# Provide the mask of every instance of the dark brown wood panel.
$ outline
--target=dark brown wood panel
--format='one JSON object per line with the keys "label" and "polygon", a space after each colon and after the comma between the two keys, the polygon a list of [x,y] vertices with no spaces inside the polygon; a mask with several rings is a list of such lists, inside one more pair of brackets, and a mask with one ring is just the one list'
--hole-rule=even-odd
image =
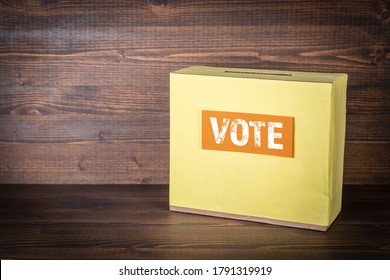
{"label": "dark brown wood panel", "polygon": [[[75,1],[23,1],[7,0],[0,3],[0,183],[91,183],[168,183],[169,144],[169,72],[191,65],[201,65],[306,71],[343,72],[349,75],[348,87],[346,147],[344,181],[350,184],[387,184],[390,180],[389,164],[390,118],[390,5],[388,1],[256,1],[250,0],[232,1],[150,0],[128,1],[105,1],[97,0]],[[136,155],[144,155],[143,164],[148,167],[123,171]],[[89,167],[82,172],[76,167],[82,155]]]}
{"label": "dark brown wood panel", "polygon": [[108,141],[102,140],[93,142],[51,143],[42,144],[38,143],[14,143],[10,145],[6,143],[0,143],[0,155],[2,159],[0,166],[0,181],[10,183],[34,183],[39,182],[55,184],[74,184],[98,182],[100,184],[109,184],[126,182],[136,184],[144,184],[160,182],[167,180],[169,165],[167,154],[169,150],[168,143],[164,142],[154,142]]}
{"label": "dark brown wood panel", "polygon": [[47,185],[45,186],[19,185],[0,186],[0,259],[27,259],[390,259],[390,194],[388,186],[344,186],[342,212],[327,232],[321,232],[248,222],[173,212],[168,211],[168,187],[163,185],[155,186],[82,185],[74,186]]}
{"label": "dark brown wood panel", "polygon": [[[2,3],[1,9],[4,21],[12,26],[14,24],[26,25],[31,22],[36,27],[44,27],[55,24],[68,27],[71,22],[75,21],[82,26],[90,26],[95,24],[99,27],[112,26],[122,26],[127,24],[147,26],[166,25],[170,26],[183,25],[191,26],[195,24],[204,26],[213,25],[238,25],[273,24],[290,26],[295,25],[303,25],[311,23],[334,25],[345,25],[365,22],[369,24],[386,23],[388,14],[383,13],[386,8],[386,1],[362,1],[357,6],[355,1],[341,1],[333,0],[314,4],[309,1],[286,0],[282,1],[261,1],[251,0],[229,1],[212,1],[172,0],[154,1],[150,0],[122,1],[108,2],[103,0],[85,1],[81,3],[76,1],[25,1],[7,0]],[[5,17],[9,14],[13,17]]]}
{"label": "dark brown wood panel", "polygon": [[[386,42],[369,42],[360,37],[361,42],[340,42],[340,46],[336,46],[327,39],[323,42],[318,42],[318,46],[313,46],[315,39],[301,42],[296,36],[308,36],[317,32],[321,33],[323,27],[315,27],[306,34],[280,34],[267,40],[268,33],[263,30],[260,34],[256,28],[244,28],[232,31],[230,27],[219,27],[217,32],[211,28],[197,27],[178,27],[174,30],[168,27],[156,27],[157,31],[150,31],[144,28],[138,28],[132,32],[138,33],[144,41],[134,42],[132,37],[123,39],[127,44],[117,44],[110,37],[105,39],[107,46],[102,46],[92,50],[85,49],[75,50],[70,53],[57,53],[49,48],[47,54],[35,53],[30,50],[24,50],[7,52],[2,51],[0,55],[1,69],[5,77],[15,79],[2,81],[2,85],[14,84],[17,79],[20,70],[25,70],[27,75],[25,79],[38,80],[34,85],[69,85],[61,76],[55,77],[56,72],[69,76],[74,72],[94,71],[101,76],[103,69],[114,71],[104,79],[112,85],[114,81],[109,79],[113,75],[126,75],[119,70],[130,68],[130,74],[141,73],[147,69],[153,71],[147,75],[160,73],[160,69],[174,69],[188,64],[233,65],[244,67],[270,67],[278,69],[282,67],[288,70],[303,70],[309,68],[316,71],[347,72],[352,78],[351,85],[377,82],[381,83],[387,82],[385,73],[389,70],[388,61],[390,54],[390,44]],[[177,46],[185,35],[192,32],[196,36]],[[48,80],[39,80],[39,74],[45,74],[52,78]],[[75,85],[86,84],[83,79],[74,81]],[[364,72],[368,79],[361,80],[361,76],[354,76]],[[102,45],[100,41],[95,43],[92,39],[87,45]],[[174,41],[165,41],[155,40],[159,38],[170,38]],[[109,33],[113,30],[102,30],[103,34]],[[279,33],[280,29],[276,29],[270,34]],[[120,85],[131,85],[131,79],[126,83]],[[346,34],[351,30],[340,30]],[[99,85],[104,81],[96,81]],[[215,36],[209,39],[205,36]],[[124,33],[131,32],[124,29]],[[69,50],[65,48],[59,52]],[[53,71],[46,70],[53,67]],[[40,71],[35,74],[34,69]],[[251,37],[251,41],[245,42]],[[87,81],[91,81],[92,76]]]}
{"label": "dark brown wood panel", "polygon": [[[18,117],[0,116],[0,125],[3,129],[0,132],[0,138],[3,142],[46,143],[66,143],[77,142],[100,141],[115,141],[120,140],[144,142],[168,142],[169,134],[169,117],[166,112],[162,112],[158,115],[147,112],[130,111],[126,114],[106,115],[104,109],[101,109],[102,115],[92,115],[88,114],[88,108],[80,109],[86,111],[86,115],[80,118],[80,116],[76,117],[72,114],[45,116],[39,115],[44,108],[37,106],[24,106],[19,110],[39,114],[35,116],[27,116],[19,115]],[[74,107],[75,111],[78,108]],[[14,126],[17,125],[17,130]]]}
{"label": "dark brown wood panel", "polygon": [[370,184],[385,184],[390,185],[390,181],[389,177],[390,171],[390,148],[390,141],[347,141],[345,145],[344,168],[344,182],[347,183]]}
{"label": "dark brown wood panel", "polygon": [[[135,184],[153,184],[164,181],[168,181],[169,159],[166,155],[169,151],[169,145],[167,141],[145,141],[139,138],[126,140],[106,140],[105,137],[110,138],[109,132],[106,134],[96,131],[93,140],[73,142],[67,143],[60,142],[34,143],[24,142],[0,143],[0,181],[7,183],[23,183],[27,182],[31,184],[41,183],[60,184],[91,184],[97,181],[103,184],[107,184],[127,182]],[[344,182],[366,184],[390,184],[389,176],[390,168],[390,154],[382,152],[390,149],[390,142],[376,141],[353,141],[345,143]]]}

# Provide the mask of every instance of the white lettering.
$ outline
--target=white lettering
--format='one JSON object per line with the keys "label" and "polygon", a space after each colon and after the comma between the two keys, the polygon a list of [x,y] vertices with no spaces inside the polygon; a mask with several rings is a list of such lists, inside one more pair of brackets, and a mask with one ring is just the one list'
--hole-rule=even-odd
{"label": "white lettering", "polygon": [[217,119],[214,117],[210,117],[210,120],[214,136],[216,144],[222,144],[224,140],[227,130],[230,119],[228,119],[224,118],[222,122],[221,129],[220,131],[219,129]]}
{"label": "white lettering", "polygon": [[275,133],[274,130],[275,126],[277,128],[283,128],[283,123],[279,122],[268,122],[268,148],[270,149],[274,149],[283,150],[283,144],[277,144],[273,141],[276,139],[281,139],[282,137],[282,133]]}
{"label": "white lettering", "polygon": [[261,133],[260,131],[261,127],[265,127],[265,122],[263,121],[249,121],[249,126],[253,126],[254,128],[254,141],[255,147],[261,147]]}
{"label": "white lettering", "polygon": [[[231,130],[230,133],[231,141],[237,146],[243,146],[247,144],[249,137],[249,129],[248,124],[245,120],[241,119],[236,119],[232,122],[231,126]],[[237,137],[237,126],[240,125],[242,126],[242,135],[241,140],[238,140]]]}

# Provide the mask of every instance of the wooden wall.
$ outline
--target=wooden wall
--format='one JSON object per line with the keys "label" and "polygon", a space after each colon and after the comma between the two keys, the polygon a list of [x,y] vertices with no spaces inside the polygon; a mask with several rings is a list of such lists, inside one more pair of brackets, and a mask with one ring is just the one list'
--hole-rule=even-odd
{"label": "wooden wall", "polygon": [[169,158],[169,72],[189,65],[200,65],[307,71],[343,72],[349,73],[347,129],[344,182],[350,184],[390,184],[390,1],[306,1],[273,1],[161,0],[117,1],[95,0],[78,1],[52,0],[2,0],[0,4],[0,183],[65,183],[72,184],[129,183],[168,184]]}

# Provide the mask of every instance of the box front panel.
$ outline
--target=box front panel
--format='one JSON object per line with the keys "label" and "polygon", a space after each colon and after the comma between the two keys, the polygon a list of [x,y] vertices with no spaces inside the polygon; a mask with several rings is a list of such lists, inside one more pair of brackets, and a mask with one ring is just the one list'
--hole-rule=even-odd
{"label": "box front panel", "polygon": [[[323,225],[328,225],[329,220],[328,177],[331,83],[312,83],[230,78],[193,75],[171,74],[171,112],[170,165],[170,204],[175,206],[296,222]],[[292,157],[229,151],[202,149],[202,111],[216,111],[292,117],[294,121],[294,152]],[[242,140],[242,130],[237,138]]]}

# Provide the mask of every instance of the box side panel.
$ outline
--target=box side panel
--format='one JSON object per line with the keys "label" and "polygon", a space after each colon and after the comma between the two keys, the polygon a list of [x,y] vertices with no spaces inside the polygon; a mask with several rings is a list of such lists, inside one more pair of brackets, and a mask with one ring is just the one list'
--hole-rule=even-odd
{"label": "box side panel", "polygon": [[332,106],[334,109],[334,129],[332,130],[333,138],[333,146],[331,151],[332,157],[332,165],[331,190],[330,196],[331,196],[330,224],[334,221],[341,209],[342,199],[343,171],[345,138],[346,118],[346,97],[347,79],[347,75],[343,75],[334,83],[333,90]]}

